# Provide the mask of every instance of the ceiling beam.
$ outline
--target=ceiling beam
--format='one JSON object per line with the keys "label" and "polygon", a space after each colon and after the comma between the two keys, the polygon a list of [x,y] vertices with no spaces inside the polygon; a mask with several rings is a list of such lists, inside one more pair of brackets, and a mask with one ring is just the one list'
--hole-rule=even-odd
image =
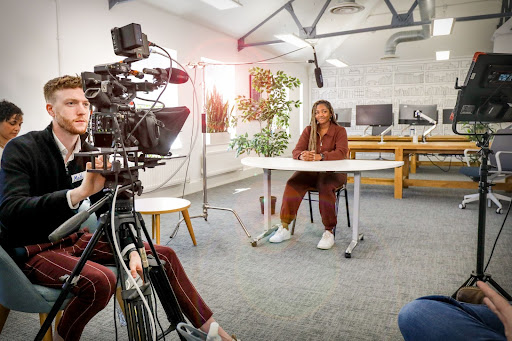
{"label": "ceiling beam", "polygon": [[[393,24],[373,27],[365,28],[343,31],[321,34],[312,34],[307,36],[308,39],[318,39],[362,33],[378,31],[383,30],[394,29],[398,27],[407,27],[431,24],[433,21],[419,21],[417,22],[412,22],[403,24],[398,26]],[[508,18],[512,16],[512,11],[506,11],[508,12],[491,14],[461,17],[455,18],[455,22],[461,22],[468,21],[489,19],[498,18]],[[239,39],[238,44],[238,51],[239,51],[246,47],[260,46],[265,45],[269,45],[279,43],[283,43],[283,40],[276,40],[253,43],[245,43]]]}

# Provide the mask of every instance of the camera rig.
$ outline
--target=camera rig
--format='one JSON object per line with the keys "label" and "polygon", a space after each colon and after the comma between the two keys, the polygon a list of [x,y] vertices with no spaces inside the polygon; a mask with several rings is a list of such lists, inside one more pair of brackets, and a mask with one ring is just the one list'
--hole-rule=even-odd
{"label": "camera rig", "polygon": [[[121,62],[94,66],[94,72],[82,72],[82,84],[85,96],[94,108],[90,123],[90,134],[97,151],[76,153],[77,157],[90,158],[93,168],[87,171],[101,174],[106,177],[104,197],[97,201],[86,211],[80,212],[57,228],[49,237],[50,241],[56,241],[73,232],[92,214],[108,203],[110,209],[99,217],[99,225],[82,256],[63,286],[63,290],[47,317],[35,339],[40,341],[52,322],[100,237],[105,236],[117,254],[115,258],[122,290],[129,340],[153,340],[157,338],[151,303],[152,287],[160,299],[170,325],[160,336],[176,329],[178,323],[185,321],[181,310],[165,272],[162,262],[157,256],[148,261],[142,237],[144,236],[153,255],[157,255],[140,213],[135,212],[133,205],[134,196],[142,193],[142,185],[138,178],[138,169],[162,165],[159,159],[146,155],[156,154],[162,157],[168,155],[172,143],[180,130],[172,126],[176,120],[171,116],[180,116],[182,125],[190,111],[185,107],[153,109],[159,97],[148,110],[138,110],[132,102],[138,92],[148,92],[164,87],[169,83],[185,83],[189,78],[185,72],[172,68],[172,64],[168,69],[144,69],[140,71],[132,69],[131,64],[149,56],[149,45],[158,46],[149,42],[138,24],[133,24],[111,30],[114,52],[127,58]],[[127,237],[133,242],[142,260],[144,284],[139,287],[134,281],[132,285],[126,284],[133,280],[126,268],[126,262],[121,255],[118,244]],[[94,169],[94,160],[97,156],[103,158],[103,169]],[[143,79],[145,74],[152,76],[152,81],[133,81],[130,77]],[[107,165],[112,156],[111,166]]]}

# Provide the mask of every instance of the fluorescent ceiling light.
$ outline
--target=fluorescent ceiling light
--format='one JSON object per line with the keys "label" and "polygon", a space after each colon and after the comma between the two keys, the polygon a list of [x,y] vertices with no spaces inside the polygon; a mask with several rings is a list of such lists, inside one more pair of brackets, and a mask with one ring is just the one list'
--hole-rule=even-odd
{"label": "fluorescent ceiling light", "polygon": [[328,59],[325,61],[337,67],[347,67],[348,65],[340,60],[338,59]]}
{"label": "fluorescent ceiling light", "polygon": [[450,51],[436,51],[436,60],[448,60],[450,56]]}
{"label": "fluorescent ceiling light", "polygon": [[216,8],[220,10],[224,10],[239,7],[243,5],[237,0],[200,0],[203,2]]}
{"label": "fluorescent ceiling light", "polygon": [[443,19],[435,19],[433,22],[433,30],[432,35],[434,36],[438,36],[447,35],[451,34],[454,22],[454,18],[445,18]]}
{"label": "fluorescent ceiling light", "polygon": [[311,47],[311,44],[294,34],[283,34],[281,35],[275,35],[275,37],[279,39],[294,45],[298,47]]}

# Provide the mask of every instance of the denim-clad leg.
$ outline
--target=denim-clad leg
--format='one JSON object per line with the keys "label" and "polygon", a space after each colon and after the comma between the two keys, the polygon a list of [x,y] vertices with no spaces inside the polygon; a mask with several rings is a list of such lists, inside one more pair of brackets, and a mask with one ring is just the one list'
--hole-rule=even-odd
{"label": "denim-clad leg", "polygon": [[452,341],[483,340],[501,340],[506,341],[503,325],[497,316],[484,304],[478,304],[461,303],[450,297],[444,296],[425,296],[409,303],[402,308],[398,316],[398,324],[401,332],[405,340],[411,340],[418,341],[427,340]]}

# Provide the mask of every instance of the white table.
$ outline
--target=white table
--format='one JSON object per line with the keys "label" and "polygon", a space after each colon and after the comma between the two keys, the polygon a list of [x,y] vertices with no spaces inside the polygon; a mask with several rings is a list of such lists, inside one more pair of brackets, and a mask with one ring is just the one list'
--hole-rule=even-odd
{"label": "white table", "polygon": [[271,186],[271,170],[303,171],[316,172],[331,172],[354,173],[354,186],[353,215],[354,219],[353,223],[352,240],[345,253],[345,258],[350,258],[353,250],[357,244],[363,237],[359,232],[359,221],[361,172],[366,171],[387,169],[400,167],[404,164],[403,161],[356,160],[315,161],[303,161],[290,158],[283,158],[275,157],[271,158],[265,157],[247,157],[242,160],[242,164],[253,167],[262,168],[264,171],[264,202],[266,206],[264,210],[264,217],[265,227],[264,232],[255,238],[251,245],[255,246],[259,240],[271,234],[277,227],[271,228],[270,200]]}

